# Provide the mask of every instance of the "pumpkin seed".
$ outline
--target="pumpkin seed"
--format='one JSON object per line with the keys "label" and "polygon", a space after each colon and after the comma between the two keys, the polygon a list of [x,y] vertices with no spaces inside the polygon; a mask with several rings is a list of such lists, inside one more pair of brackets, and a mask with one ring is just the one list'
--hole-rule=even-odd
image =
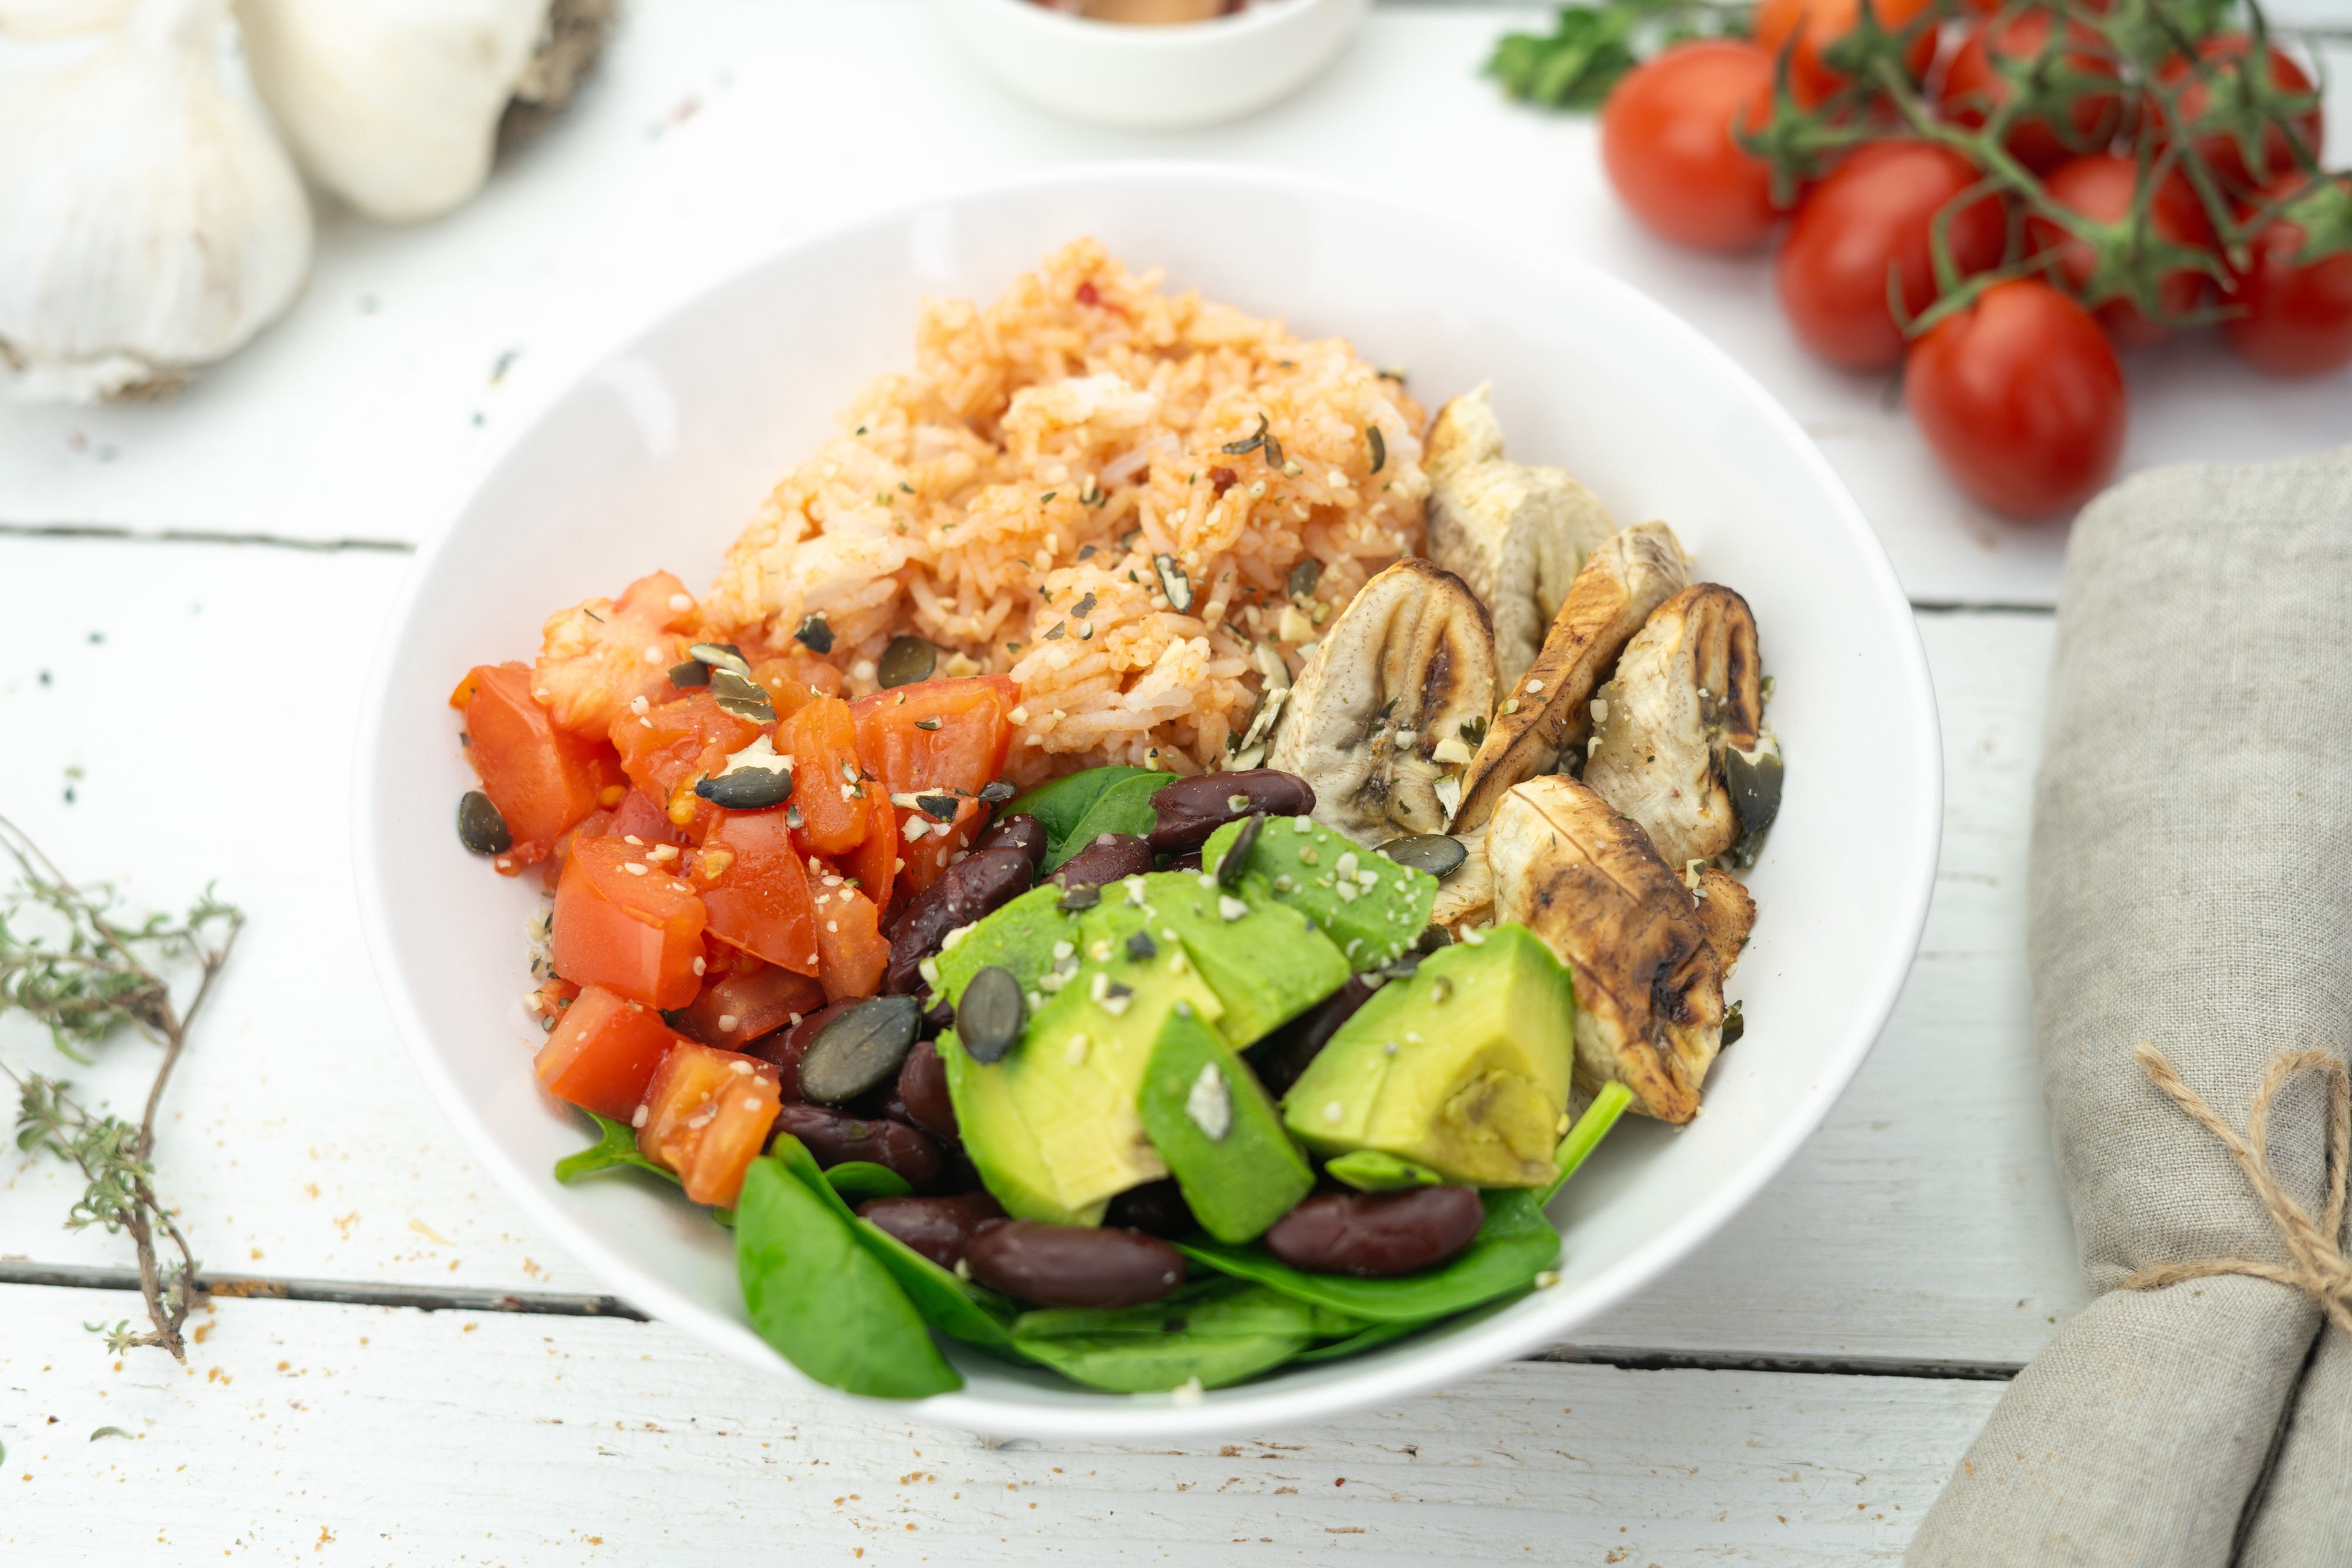
{"label": "pumpkin seed", "polygon": [[1467,849],[1459,840],[1441,832],[1406,836],[1389,841],[1377,847],[1376,852],[1396,862],[1443,879],[1460,867],[1467,858]]}
{"label": "pumpkin seed", "polygon": [[1082,883],[1069,889],[1057,903],[1057,908],[1065,914],[1076,914],[1097,906],[1100,901],[1100,889],[1097,884]]}
{"label": "pumpkin seed", "polygon": [[793,774],[788,770],[748,766],[698,780],[693,788],[696,795],[729,810],[758,810],[782,804],[791,798],[793,787]]}
{"label": "pumpkin seed", "polygon": [[746,674],[723,664],[713,664],[710,673],[710,688],[718,706],[728,714],[761,724],[774,723],[777,718],[768,693]]}
{"label": "pumpkin seed", "polygon": [[1323,570],[1323,562],[1318,559],[1311,556],[1297,563],[1288,574],[1286,586],[1288,595],[1294,599],[1305,599],[1312,596]]}
{"label": "pumpkin seed", "polygon": [[1129,957],[1138,961],[1147,961],[1156,956],[1158,952],[1157,945],[1147,931],[1139,930],[1129,936],[1126,942],[1126,950]]}
{"label": "pumpkin seed", "polygon": [[834,634],[824,615],[821,612],[813,612],[804,616],[795,632],[795,640],[820,654],[830,653],[834,645]]}
{"label": "pumpkin seed", "polygon": [[668,673],[669,684],[677,690],[706,688],[709,683],[709,667],[696,660],[689,660],[671,667]]}
{"label": "pumpkin seed", "polygon": [[827,1024],[807,1049],[801,1064],[800,1083],[803,1098],[812,1102],[835,1104],[848,1102],[896,1077],[915,1042],[920,1014],[919,1003],[911,996],[876,997],[849,1009]]}
{"label": "pumpkin seed", "polygon": [[1238,886],[1248,867],[1255,847],[1262,832],[1265,820],[1265,812],[1257,812],[1244,821],[1229,845],[1217,871],[1216,877],[1219,886],[1229,890]]}
{"label": "pumpkin seed", "polygon": [[728,669],[748,679],[751,674],[750,665],[735,644],[705,643],[691,645],[688,651],[690,657],[710,666]]}
{"label": "pumpkin seed", "polygon": [[1725,779],[1743,832],[1755,835],[1769,828],[1777,816],[1781,799],[1784,767],[1777,738],[1767,736],[1750,751],[1727,747],[1723,760]]}
{"label": "pumpkin seed", "polygon": [[957,814],[959,802],[953,796],[940,794],[923,794],[916,797],[916,807],[934,820],[942,822],[950,821]]}
{"label": "pumpkin seed", "polygon": [[471,790],[462,794],[457,810],[457,833],[462,845],[471,852],[487,855],[505,853],[512,848],[512,834],[501,813],[485,793],[479,790]]}
{"label": "pumpkin seed", "polygon": [[1433,924],[1426,928],[1415,944],[1416,950],[1424,955],[1433,954],[1454,943],[1454,936],[1447,927]]}
{"label": "pumpkin seed", "polygon": [[1163,553],[1153,556],[1154,566],[1162,589],[1172,609],[1181,613],[1191,612],[1193,601],[1193,588],[1187,573],[1172,556]]}
{"label": "pumpkin seed", "polygon": [[1268,467],[1276,470],[1282,470],[1286,466],[1283,449],[1277,438],[1268,432],[1263,438],[1261,452]]}
{"label": "pumpkin seed", "polygon": [[943,727],[943,719],[937,715],[915,721],[915,728],[928,732],[936,732]]}
{"label": "pumpkin seed", "polygon": [[1014,798],[1018,792],[1017,789],[1010,780],[999,778],[992,780],[980,790],[978,800],[990,804],[1000,804]]}
{"label": "pumpkin seed", "polygon": [[1370,474],[1377,474],[1384,467],[1386,459],[1385,441],[1382,432],[1377,424],[1366,426],[1367,440],[1372,461],[1370,469]]}
{"label": "pumpkin seed", "polygon": [[958,1041],[975,1061],[986,1064],[1002,1061],[1018,1040],[1025,1021],[1025,1002],[1017,978],[1005,967],[992,966],[980,970],[967,985],[957,1008],[955,1020]]}
{"label": "pumpkin seed", "polygon": [[878,685],[888,688],[921,682],[930,678],[936,667],[939,651],[934,643],[911,634],[893,638],[877,665]]}
{"label": "pumpkin seed", "polygon": [[1225,455],[1241,455],[1259,449],[1265,444],[1269,426],[1267,417],[1262,413],[1256,432],[1245,439],[1223,444],[1219,450]]}

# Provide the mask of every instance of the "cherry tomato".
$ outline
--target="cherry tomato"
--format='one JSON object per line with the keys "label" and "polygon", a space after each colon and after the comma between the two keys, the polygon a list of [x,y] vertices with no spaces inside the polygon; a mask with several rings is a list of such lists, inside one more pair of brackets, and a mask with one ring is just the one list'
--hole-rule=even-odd
{"label": "cherry tomato", "polygon": [[1686,246],[1711,250],[1742,250],[1761,244],[1778,215],[1771,198],[1769,167],[1735,143],[1730,131],[1736,115],[1752,131],[1769,116],[1773,69],[1770,57],[1749,44],[1716,40],[1686,42],[1669,48],[1621,79],[1601,110],[1602,161],[1614,190],[1639,221],[1656,235]]}
{"label": "cherry tomato", "polygon": [[[2194,145],[2224,183],[2242,191],[2299,169],[2284,129],[2274,122],[2265,128],[2260,149],[2263,170],[2251,173],[2239,139],[2228,130],[2210,128],[2210,117],[2243,94],[2242,78],[2227,70],[2214,80],[2194,80],[2183,89],[2178,105],[2179,119],[2195,137]],[[2245,61],[2252,44],[2243,34],[2217,33],[2198,41],[2197,57],[2209,67]],[[2313,91],[2312,78],[2292,57],[2273,46],[2268,52],[2272,85],[2284,92],[2300,95]],[[2293,118],[2293,130],[2306,153],[2315,158],[2322,147],[2323,111],[2316,104]],[[2167,85],[2178,84],[2193,74],[2189,59],[2177,56],[2159,68],[2157,78]],[[2222,103],[2214,102],[2214,86],[2221,88]]]}
{"label": "cherry tomato", "polygon": [[677,861],[665,864],[647,859],[647,846],[633,846],[615,837],[576,840],[558,885],[552,921],[553,966],[562,977],[582,986],[602,985],[628,998],[654,1008],[680,1008],[692,1000],[698,990],[706,911],[701,899],[676,873]]}
{"label": "cherry tomato", "polygon": [[[2132,157],[2100,153],[2072,160],[2048,173],[2044,188],[2054,202],[2104,224],[2120,222],[2128,214],[2138,173]],[[2151,227],[2157,236],[2182,246],[2210,250],[2216,238],[2202,204],[2184,176],[2175,169],[2158,188],[2150,203]],[[2091,279],[2097,262],[2092,246],[2044,217],[2030,214],[2024,222],[2028,246],[2033,253],[2054,249],[2059,273],[2078,293]],[[2120,347],[2138,347],[2165,336],[2166,329],[2150,320],[2127,299],[2116,298],[2100,305],[2094,313]],[[2161,303],[2167,313],[2185,313],[2200,307],[2214,281],[2207,275],[2184,267],[2166,273],[2158,284]]]}
{"label": "cherry tomato", "polygon": [[[2302,264],[2293,259],[2305,239],[2304,226],[2283,215],[2269,221],[2250,241],[2250,267],[2236,278],[2233,299],[2246,313],[2224,322],[2224,336],[2242,359],[2269,373],[2288,377],[2323,374],[2352,363],[2352,253],[2340,252]],[[2302,183],[2291,177],[2263,193],[2262,199],[2276,199]]]}
{"label": "cherry tomato", "polygon": [[[1889,33],[1898,32],[1935,3],[1931,0],[1761,0],[1753,17],[1756,43],[1776,58],[1793,34],[1797,39],[1790,59],[1790,89],[1801,105],[1814,105],[1846,83],[1843,75],[1822,59],[1822,53],[1855,30],[1866,4],[1880,28]],[[1935,29],[1923,26],[1906,51],[1906,64],[1914,80],[1924,76],[1936,50]]]}
{"label": "cherry tomato", "polygon": [[[2048,41],[2054,20],[2050,11],[2035,9],[2016,14],[2008,20],[1974,29],[1950,61],[1937,99],[1947,117],[1971,129],[1979,127],[2011,97],[2012,86],[1999,68],[2002,62],[2025,63],[2038,59]],[[2121,129],[2124,107],[2121,93],[2087,91],[2074,99],[2070,114],[2072,142],[2040,116],[2022,119],[2011,124],[2004,144],[2010,153],[2035,172],[2048,172],[2078,152],[2102,150]],[[2113,80],[2119,75],[2116,64],[2100,53],[2067,50],[2059,58],[2070,72]],[[2065,30],[2068,40],[2096,44],[2098,34],[2085,24],[2070,20]]]}
{"label": "cherry tomato", "polygon": [[599,807],[601,791],[619,778],[610,747],[558,727],[532,695],[530,668],[519,664],[476,667],[461,686],[468,755],[491,801],[505,821],[513,841],[511,851],[497,858],[499,871],[508,872],[546,859],[559,835]]}
{"label": "cherry tomato", "polygon": [[[1921,141],[1885,141],[1865,145],[1822,180],[1801,204],[1779,256],[1776,281],[1780,301],[1801,341],[1821,357],[1854,369],[1889,368],[1902,360],[1906,339],[1889,308],[1890,275],[1898,276],[1906,312],[1916,317],[1938,298],[1930,240],[1935,215],[1979,181],[1979,172],[1958,153]],[[1963,277],[2000,264],[2006,238],[2006,219],[2000,197],[1989,193],[1955,210],[1946,228],[1950,252]]]}
{"label": "cherry tomato", "polygon": [[724,812],[694,857],[692,880],[708,912],[707,935],[772,965],[810,977],[819,972],[820,957],[806,874],[782,808],[752,812]]}
{"label": "cherry tomato", "polygon": [[758,1058],[682,1041],[665,1058],[646,1092],[646,1118],[638,1134],[639,1153],[679,1175],[688,1198],[699,1204],[732,1205],[750,1164],[763,1145],[782,1103],[777,1067]]}
{"label": "cherry tomato", "polygon": [[1935,326],[1908,353],[1905,375],[1906,399],[1931,449],[1964,489],[1995,509],[2021,517],[2042,517],[2070,511],[2097,491],[2112,474],[2121,452],[2126,423],[2126,391],[2119,363],[2108,340],[2087,312],[2044,282],[2022,279],[1995,285],[1966,309]]}
{"label": "cherry tomato", "polygon": [[629,1121],[663,1059],[680,1041],[657,1011],[600,986],[588,986],[570,1003],[535,1059],[535,1071],[549,1091],[563,1100],[614,1120]]}

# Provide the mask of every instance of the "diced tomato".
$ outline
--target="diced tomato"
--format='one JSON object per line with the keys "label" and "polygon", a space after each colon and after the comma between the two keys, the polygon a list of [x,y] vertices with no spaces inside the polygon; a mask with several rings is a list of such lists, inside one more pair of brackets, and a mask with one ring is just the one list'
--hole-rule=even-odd
{"label": "diced tomato", "polygon": [[469,671],[453,690],[448,700],[448,706],[462,713],[469,704],[478,688],[477,672]]}
{"label": "diced tomato", "polygon": [[817,695],[839,696],[844,678],[840,670],[828,661],[804,653],[789,653],[781,656],[755,663],[752,671],[754,680],[774,691],[775,683],[788,682],[811,690]]}
{"label": "diced tomato", "polygon": [[677,860],[665,864],[650,858],[646,849],[609,837],[576,840],[558,886],[552,925],[554,966],[559,975],[580,985],[602,985],[629,998],[655,1008],[682,1008],[698,991],[702,934],[708,915],[702,901],[677,873]]}
{"label": "diced tomato", "polygon": [[883,918],[887,921],[896,895],[896,886],[902,853],[899,833],[900,812],[886,809],[870,811],[871,827],[866,839],[839,861],[840,868],[875,903]]}
{"label": "diced tomato", "polygon": [[491,801],[505,821],[514,841],[505,870],[545,860],[559,835],[598,807],[600,790],[618,779],[611,748],[560,729],[531,695],[530,667],[511,664],[475,668],[466,679],[472,691],[464,707],[468,755]]}
{"label": "diced tomato", "polygon": [[535,1067],[541,1081],[551,1092],[574,1104],[615,1120],[631,1120],[665,1056],[682,1042],[656,1011],[603,987],[590,986],[579,992],[536,1057]]}
{"label": "diced tomato", "polygon": [[727,755],[750,744],[760,733],[760,725],[723,711],[709,692],[702,691],[639,714],[625,713],[611,727],[622,768],[636,789],[656,804],[667,809],[677,786],[700,773],[717,770]]}
{"label": "diced tomato", "polygon": [[782,1102],[778,1068],[756,1058],[683,1041],[666,1058],[646,1091],[646,1118],[638,1134],[639,1153],[679,1175],[688,1198],[702,1204],[730,1205],[736,1199],[745,1171],[764,1145]]}
{"label": "diced tomato", "polygon": [[[1013,734],[1009,714],[1018,701],[1018,687],[1008,675],[925,681],[859,698],[851,707],[856,720],[860,753],[867,771],[881,779],[890,794],[943,789],[973,796],[1001,772]],[[937,727],[922,727],[936,719]]]}
{"label": "diced tomato", "polygon": [[860,764],[859,732],[849,706],[837,698],[821,697],[809,702],[780,727],[775,749],[794,758],[793,803],[802,819],[794,831],[803,853],[832,857],[856,848],[870,832],[870,802],[878,791],[864,778]]}
{"label": "diced tomato", "polygon": [[[898,851],[898,891],[911,898],[939,879],[957,853],[968,847],[983,831],[992,813],[986,805],[975,799],[961,799],[954,817],[946,823],[933,822],[927,814],[917,811],[898,812],[904,846]],[[912,820],[919,817],[927,824],[922,837],[909,836]]]}
{"label": "diced tomato", "polygon": [[814,975],[819,968],[819,950],[814,941],[814,919],[806,876],[782,808],[754,812],[723,812],[695,859],[694,877],[708,912],[707,934],[770,963],[805,975]]}
{"label": "diced tomato", "polygon": [[526,998],[526,1009],[541,1020],[542,1028],[551,1030],[561,1021],[569,1008],[581,993],[581,987],[558,977],[550,977]]}
{"label": "diced tomato", "polygon": [[607,835],[625,841],[633,837],[646,846],[663,842],[683,847],[693,841],[686,831],[674,823],[661,808],[635,789],[630,789],[612,815]]}
{"label": "diced tomato", "polygon": [[738,967],[716,980],[709,980],[694,1001],[676,1016],[681,1031],[703,1044],[737,1051],[827,1005],[823,987],[815,978],[763,963],[747,955],[737,955]]}
{"label": "diced tomato", "polygon": [[889,958],[890,944],[878,934],[879,912],[872,900],[843,880],[829,882],[840,873],[827,870],[813,890],[817,941],[823,962],[820,977],[829,1002],[875,995]]}

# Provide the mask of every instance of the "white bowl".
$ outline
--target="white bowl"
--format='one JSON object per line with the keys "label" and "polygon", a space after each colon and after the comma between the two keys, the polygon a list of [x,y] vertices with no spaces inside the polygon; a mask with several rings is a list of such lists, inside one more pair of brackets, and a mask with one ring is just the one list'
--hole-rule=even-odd
{"label": "white bowl", "polygon": [[1067,238],[1092,233],[1129,262],[1308,335],[1342,334],[1375,364],[1404,363],[1425,405],[1488,380],[1515,456],[1570,467],[1624,520],[1668,518],[1710,577],[1736,586],[1755,607],[1789,768],[1787,803],[1751,880],[1761,918],[1729,989],[1745,1002],[1748,1032],[1715,1066],[1701,1118],[1680,1131],[1628,1117],[1551,1208],[1566,1240],[1559,1283],[1488,1316],[1357,1359],[1297,1369],[1181,1405],[1168,1396],[1106,1396],[956,1349],[966,1389],[888,1411],[993,1434],[1138,1437],[1263,1429],[1407,1396],[1549,1343],[1643,1286],[1698,1246],[1783,1166],[1854,1073],[1895,1001],[1924,920],[1937,859],[1941,777],[1933,693],[1909,608],[1873,532],[1812,444],[1767,393],[1698,333],[1621,280],[1516,239],[1351,189],[1218,166],[1131,164],[1052,174],[929,203],[794,245],[670,312],[561,397],[515,443],[417,565],[378,658],[356,772],[355,852],[367,932],[384,993],[423,1074],[486,1166],[533,1218],[628,1300],[745,1364],[799,1378],[748,1326],[726,1233],[667,1192],[623,1175],[559,1186],[550,1166],[588,1142],[580,1118],[540,1092],[532,1070],[523,928],[540,896],[461,850],[452,828],[453,802],[472,784],[445,695],[468,665],[533,655],[544,615],[661,567],[703,582],[772,483],[834,430],[833,415],[870,376],[910,363],[917,305],[926,295],[989,298]]}
{"label": "white bowl", "polygon": [[1235,14],[1186,25],[1148,26],[1090,20],[1023,0],[940,0],[968,52],[999,84],[1039,107],[1085,122],[1118,129],[1165,130],[1197,127],[1231,120],[1267,106],[1303,85],[1334,57],[1363,20],[1370,0],[1256,0]]}

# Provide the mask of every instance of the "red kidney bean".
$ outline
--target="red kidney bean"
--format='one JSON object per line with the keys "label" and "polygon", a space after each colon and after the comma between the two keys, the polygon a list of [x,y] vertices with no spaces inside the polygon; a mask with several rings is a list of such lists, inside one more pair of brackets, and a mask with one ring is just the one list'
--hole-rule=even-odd
{"label": "red kidney bean", "polygon": [[1184,1257],[1165,1241],[1134,1229],[1060,1226],[1013,1219],[975,1236],[966,1256],[971,1274],[981,1283],[1019,1300],[1051,1306],[1113,1308],[1143,1304],[1167,1296],[1181,1283],[1186,1273]]}
{"label": "red kidney bean", "polygon": [[1269,1094],[1278,1099],[1291,1088],[1340,1026],[1368,1000],[1374,990],[1362,977],[1351,976],[1337,991],[1248,1049],[1247,1060]]}
{"label": "red kidney bean", "polygon": [[887,1197],[869,1200],[859,1207],[858,1214],[910,1248],[946,1269],[952,1270],[964,1257],[979,1231],[1004,1220],[1003,1211],[994,1198],[982,1190],[954,1197]]}
{"label": "red kidney bean", "polygon": [[881,988],[886,995],[912,995],[921,988],[920,962],[936,953],[949,932],[976,921],[1029,888],[1035,880],[1035,866],[1024,852],[1014,847],[975,851],[944,871],[931,885],[917,895],[894,925],[890,936],[891,953]]}
{"label": "red kidney bean", "polygon": [[1170,857],[1161,870],[1172,873],[1201,873],[1203,868],[1203,856],[1202,849],[1195,849]]}
{"label": "red kidney bean", "polygon": [[971,846],[974,853],[1003,848],[1017,849],[1029,857],[1034,868],[1041,868],[1048,850],[1048,836],[1045,825],[1034,816],[1024,813],[1000,819]]}
{"label": "red kidney bean", "polygon": [[788,1101],[781,1106],[774,1131],[791,1134],[806,1145],[821,1168],[853,1161],[866,1161],[890,1168],[919,1190],[933,1186],[941,1169],[941,1155],[938,1145],[929,1136],[910,1125],[885,1119],[862,1117],[828,1107]]}
{"label": "red kidney bean", "polygon": [[1141,836],[1107,832],[1066,861],[1045,879],[1066,887],[1108,884],[1129,876],[1147,873],[1155,869],[1156,858],[1148,841]]}
{"label": "red kidney bean", "polygon": [[897,1097],[905,1109],[905,1118],[922,1130],[943,1138],[957,1138],[961,1132],[948,1085],[945,1069],[934,1041],[922,1040],[914,1047],[902,1069],[898,1082]]}
{"label": "red kidney bean", "polygon": [[1110,1225],[1140,1230],[1167,1239],[1188,1236],[1199,1227],[1176,1181],[1171,1177],[1148,1183],[1115,1196],[1109,1202],[1105,1220]]}
{"label": "red kidney bean", "polygon": [[[1260,811],[1277,818],[1311,814],[1317,800],[1312,787],[1297,776],[1274,768],[1202,774],[1163,786],[1151,799],[1158,824],[1149,838],[1152,848],[1160,853],[1173,853],[1201,847],[1218,826]],[[1236,797],[1244,802],[1237,808],[1232,803]]]}
{"label": "red kidney bean", "polygon": [[1279,1260],[1303,1271],[1376,1279],[1412,1274],[1445,1262],[1467,1249],[1483,1223],[1486,1211],[1476,1192],[1467,1187],[1443,1186],[1391,1193],[1325,1192],[1310,1197],[1276,1222],[1262,1238],[1266,1249]]}

